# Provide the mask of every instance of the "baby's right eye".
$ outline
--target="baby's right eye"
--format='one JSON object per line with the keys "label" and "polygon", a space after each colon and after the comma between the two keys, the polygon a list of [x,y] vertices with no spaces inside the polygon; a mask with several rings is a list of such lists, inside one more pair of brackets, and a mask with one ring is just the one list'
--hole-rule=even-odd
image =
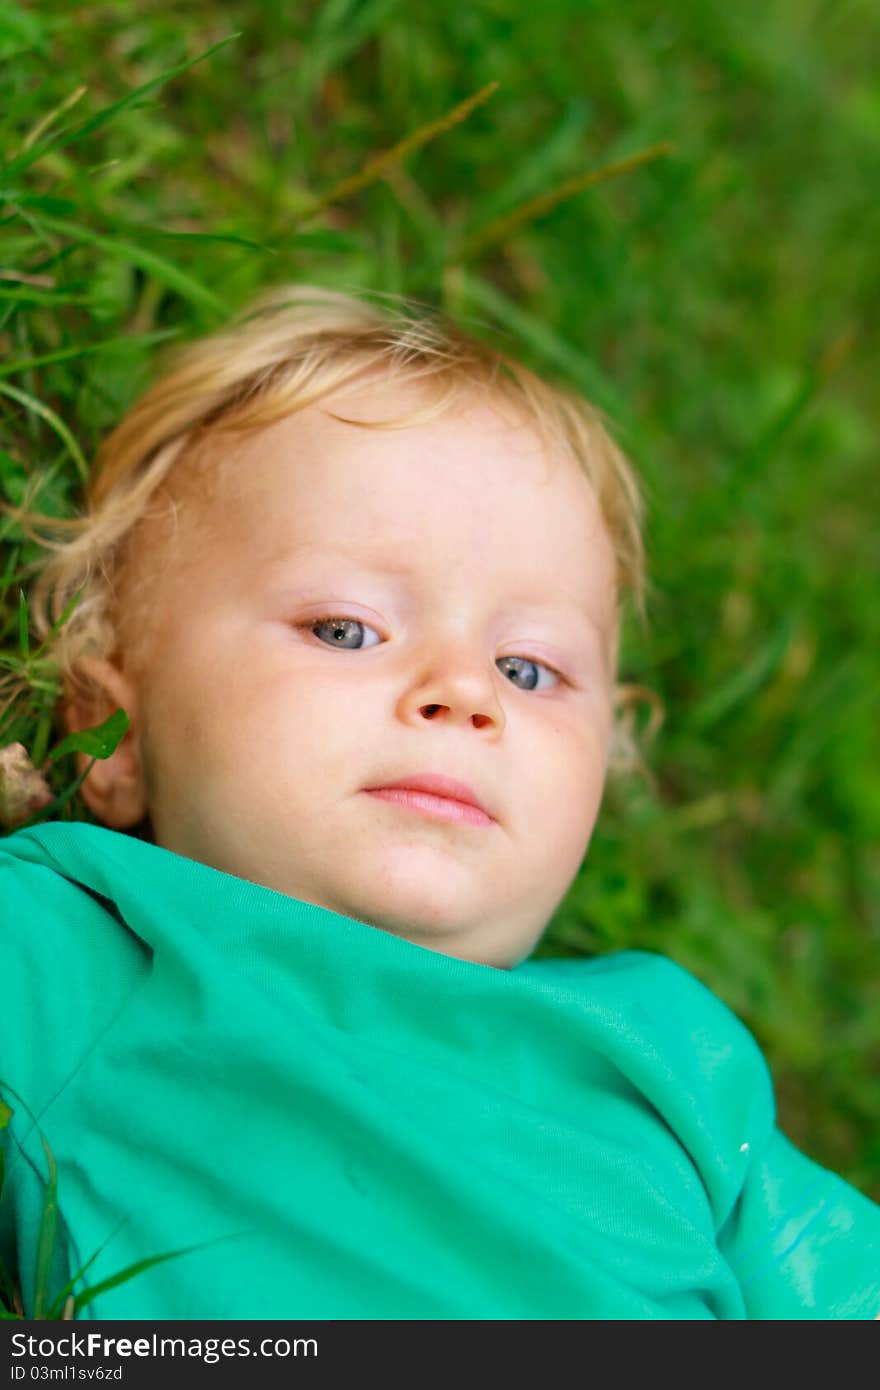
{"label": "baby's right eye", "polygon": [[[373,632],[377,631],[359,620],[333,615],[329,615],[311,621],[308,625],[309,629],[319,636],[319,629],[326,629],[329,634],[327,645],[334,645],[344,650],[354,650],[361,649],[358,645],[350,646],[346,639],[352,635],[349,630],[353,627]],[[325,641],[324,637],[320,635],[319,640]],[[378,641],[382,641],[377,633]]]}

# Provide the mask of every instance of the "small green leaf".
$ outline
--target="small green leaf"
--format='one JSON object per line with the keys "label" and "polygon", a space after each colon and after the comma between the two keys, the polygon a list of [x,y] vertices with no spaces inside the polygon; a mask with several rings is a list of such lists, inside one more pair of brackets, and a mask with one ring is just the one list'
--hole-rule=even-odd
{"label": "small green leaf", "polygon": [[68,735],[48,753],[52,762],[71,752],[83,752],[92,757],[102,759],[110,757],[122,740],[130,726],[130,720],[123,708],[118,708],[103,723],[90,729],[76,731]]}

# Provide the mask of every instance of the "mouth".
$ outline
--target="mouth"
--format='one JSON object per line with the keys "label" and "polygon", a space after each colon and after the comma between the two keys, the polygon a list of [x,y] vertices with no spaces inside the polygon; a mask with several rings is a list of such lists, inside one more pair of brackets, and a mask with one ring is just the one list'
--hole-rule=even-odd
{"label": "mouth", "polygon": [[464,824],[489,825],[493,823],[493,818],[481,803],[472,789],[465,784],[439,774],[415,774],[382,785],[363,789],[370,795],[409,812],[419,813],[435,819]]}

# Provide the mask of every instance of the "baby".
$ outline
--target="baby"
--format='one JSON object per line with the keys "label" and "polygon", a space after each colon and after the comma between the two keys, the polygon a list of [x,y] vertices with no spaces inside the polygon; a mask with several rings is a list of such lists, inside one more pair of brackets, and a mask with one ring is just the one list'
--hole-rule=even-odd
{"label": "baby", "polygon": [[44,638],[75,592],[85,591],[57,640],[67,729],[91,728],[121,706],[131,726],[111,757],[79,760],[84,800],[98,822],[54,821],[0,839],[0,936],[6,972],[0,1074],[11,1109],[1,1235],[30,1314],[35,1294],[34,1248],[47,1171],[40,1130],[56,1159],[63,1238],[56,1251],[53,1290],[94,1288],[126,1265],[184,1249],[83,1303],[81,1318],[510,1319],[872,1318],[880,1315],[880,1208],[794,1149],[775,1128],[771,1081],[751,1035],[702,985],[668,960],[636,951],[590,960],[528,959],[586,856],[608,773],[624,749],[616,673],[623,604],[643,605],[642,503],[632,470],[591,407],[431,313],[389,312],[339,292],[287,285],[266,293],[229,327],[186,347],[104,443],[79,535],[53,555],[33,592],[33,623]]}

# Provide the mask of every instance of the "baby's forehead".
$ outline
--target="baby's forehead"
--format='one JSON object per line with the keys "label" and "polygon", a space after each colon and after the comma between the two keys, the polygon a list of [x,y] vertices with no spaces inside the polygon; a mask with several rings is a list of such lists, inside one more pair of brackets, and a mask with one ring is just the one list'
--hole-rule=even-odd
{"label": "baby's forehead", "polygon": [[[321,547],[332,541],[338,552],[356,555],[363,547],[391,558],[410,549],[459,538],[462,548],[485,549],[488,540],[508,539],[520,566],[530,564],[545,574],[564,569],[573,552],[602,545],[604,520],[585,470],[569,449],[555,448],[524,414],[483,398],[468,399],[432,420],[407,423],[406,417],[426,401],[412,390],[405,396],[336,396],[242,433],[208,430],[178,460],[155,503],[159,526],[183,563],[192,563],[218,545],[241,547],[263,559],[280,559],[293,548]],[[384,428],[388,421],[404,422],[397,428]]]}

